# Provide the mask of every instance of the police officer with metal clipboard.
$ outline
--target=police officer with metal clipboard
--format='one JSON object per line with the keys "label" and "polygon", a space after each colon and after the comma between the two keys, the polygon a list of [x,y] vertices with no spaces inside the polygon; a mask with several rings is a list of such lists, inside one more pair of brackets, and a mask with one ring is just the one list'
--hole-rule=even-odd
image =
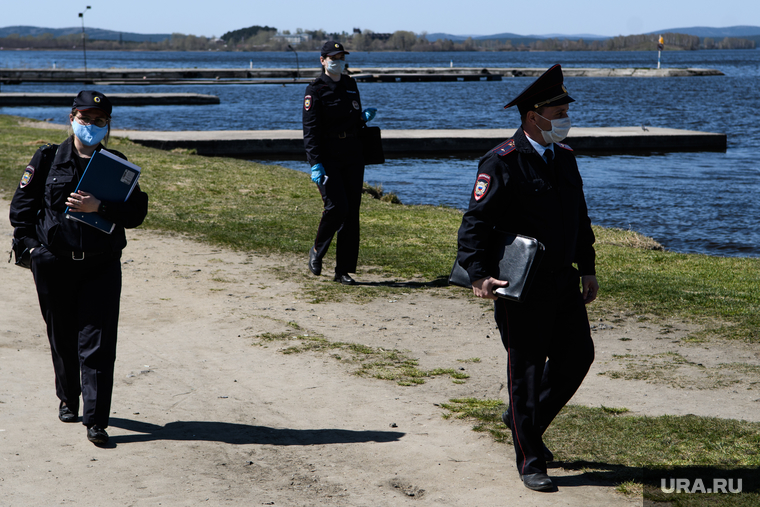
{"label": "police officer with metal clipboard", "polygon": [[[594,238],[583,192],[583,185],[572,149],[561,142],[570,128],[569,104],[575,101],[567,94],[560,66],[555,64],[505,107],[518,106],[522,123],[513,137],[492,150],[481,159],[470,203],[459,230],[459,262],[467,271],[476,297],[495,299],[494,313],[508,357],[507,375],[510,407],[501,417],[512,433],[518,471],[525,486],[537,491],[549,491],[555,488],[547,473],[547,462],[554,459],[542,438],[551,422],[580,386],[594,358],[594,350],[585,306],[596,298],[599,287],[595,274]],[[497,297],[494,291],[510,282],[494,278],[488,264],[488,241],[494,229],[535,238],[546,248],[525,301],[517,302]]]}

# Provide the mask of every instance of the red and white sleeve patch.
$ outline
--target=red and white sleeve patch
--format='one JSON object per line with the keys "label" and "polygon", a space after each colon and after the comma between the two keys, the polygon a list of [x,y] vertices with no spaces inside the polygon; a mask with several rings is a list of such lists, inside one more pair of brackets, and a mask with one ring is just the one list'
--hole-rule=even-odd
{"label": "red and white sleeve patch", "polygon": [[35,169],[32,165],[28,165],[25,170],[22,176],[20,183],[20,188],[26,187],[32,180],[34,175]]}
{"label": "red and white sleeve patch", "polygon": [[486,194],[490,186],[491,178],[488,174],[482,173],[477,176],[476,183],[474,189],[474,197],[476,201],[481,200]]}
{"label": "red and white sleeve patch", "polygon": [[306,95],[304,101],[304,108],[307,112],[308,111],[311,109],[312,105],[312,96],[310,95]]}

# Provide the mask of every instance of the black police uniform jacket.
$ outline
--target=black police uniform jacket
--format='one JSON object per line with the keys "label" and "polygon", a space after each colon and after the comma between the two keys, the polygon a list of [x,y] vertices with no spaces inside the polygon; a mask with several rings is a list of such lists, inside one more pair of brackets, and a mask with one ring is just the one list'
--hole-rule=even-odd
{"label": "black police uniform jacket", "polygon": [[548,276],[576,264],[581,275],[595,275],[594,237],[583,192],[583,186],[575,158],[569,146],[555,143],[553,172],[531,144],[521,127],[514,136],[485,155],[479,162],[478,177],[458,234],[460,263],[467,271],[472,282],[494,274],[494,267],[488,264],[486,252],[490,233],[494,228],[538,239],[546,248],[536,277]]}
{"label": "black police uniform jacket", "polygon": [[331,153],[329,140],[343,136],[354,139],[358,146],[357,130],[365,123],[362,116],[361,101],[357,85],[354,79],[342,73],[339,82],[334,81],[324,72],[307,86],[305,93],[303,113],[303,129],[304,145],[309,165],[313,165],[340,158],[340,153]]}
{"label": "black police uniform jacket", "polygon": [[[127,202],[105,202],[103,217],[117,224],[112,233],[108,234],[88,225],[65,217],[66,199],[77,187],[81,174],[74,157],[73,135],[59,146],[47,145],[37,150],[28,166],[11,202],[10,221],[15,228],[14,237],[22,241],[29,250],[43,244],[53,253],[65,254],[71,252],[102,253],[115,253],[121,251],[126,245],[125,229],[139,226],[147,215],[148,197],[137,184]],[[126,160],[125,156],[118,151],[108,150],[112,153]],[[98,145],[97,150],[101,149],[103,145]]]}

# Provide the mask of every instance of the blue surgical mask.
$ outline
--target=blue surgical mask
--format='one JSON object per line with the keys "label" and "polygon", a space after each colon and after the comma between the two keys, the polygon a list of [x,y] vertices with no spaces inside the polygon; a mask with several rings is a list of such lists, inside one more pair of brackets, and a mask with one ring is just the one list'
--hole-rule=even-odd
{"label": "blue surgical mask", "polygon": [[342,74],[345,68],[346,62],[343,60],[337,60],[327,59],[327,63],[326,70],[334,74]]}
{"label": "blue surgical mask", "polygon": [[82,125],[76,119],[72,121],[72,129],[77,138],[86,146],[95,146],[105,137],[108,132],[108,126],[102,127],[98,127],[95,125]]}

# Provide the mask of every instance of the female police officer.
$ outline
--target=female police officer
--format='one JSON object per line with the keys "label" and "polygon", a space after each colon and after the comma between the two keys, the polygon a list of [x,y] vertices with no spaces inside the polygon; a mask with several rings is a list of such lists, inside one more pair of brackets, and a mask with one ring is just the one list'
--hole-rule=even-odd
{"label": "female police officer", "polygon": [[361,143],[358,137],[358,129],[375,116],[376,111],[373,107],[362,111],[359,93],[355,80],[344,74],[346,52],[340,42],[328,41],[323,46],[320,59],[324,72],[306,88],[303,110],[303,123],[304,143],[308,161],[311,166],[312,180],[317,184],[323,200],[324,208],[314,245],[310,250],[309,268],[316,276],[321,273],[322,261],[336,232],[338,243],[336,251],[335,281],[352,286],[355,282],[348,273],[355,273],[359,247],[359,212],[364,171]]}
{"label": "female police officer", "polygon": [[[91,156],[105,146],[109,137],[112,106],[108,98],[97,91],[81,91],[75,99],[69,117],[73,133],[59,146],[47,145],[38,150],[27,167],[12,200],[10,215],[15,241],[23,243],[28,253],[51,348],[55,377],[56,393],[59,399],[59,419],[65,422],[77,422],[80,392],[83,404],[82,422],[87,428],[87,438],[96,445],[106,444],[112,391],[121,286],[121,252],[126,244],[125,229],[136,227],[142,223],[147,213],[148,197],[137,185],[126,202],[100,201],[97,195],[75,190]],[[74,211],[98,214],[117,225],[110,235],[80,222],[67,219],[64,214],[67,207]],[[126,159],[120,152],[111,152]]]}

